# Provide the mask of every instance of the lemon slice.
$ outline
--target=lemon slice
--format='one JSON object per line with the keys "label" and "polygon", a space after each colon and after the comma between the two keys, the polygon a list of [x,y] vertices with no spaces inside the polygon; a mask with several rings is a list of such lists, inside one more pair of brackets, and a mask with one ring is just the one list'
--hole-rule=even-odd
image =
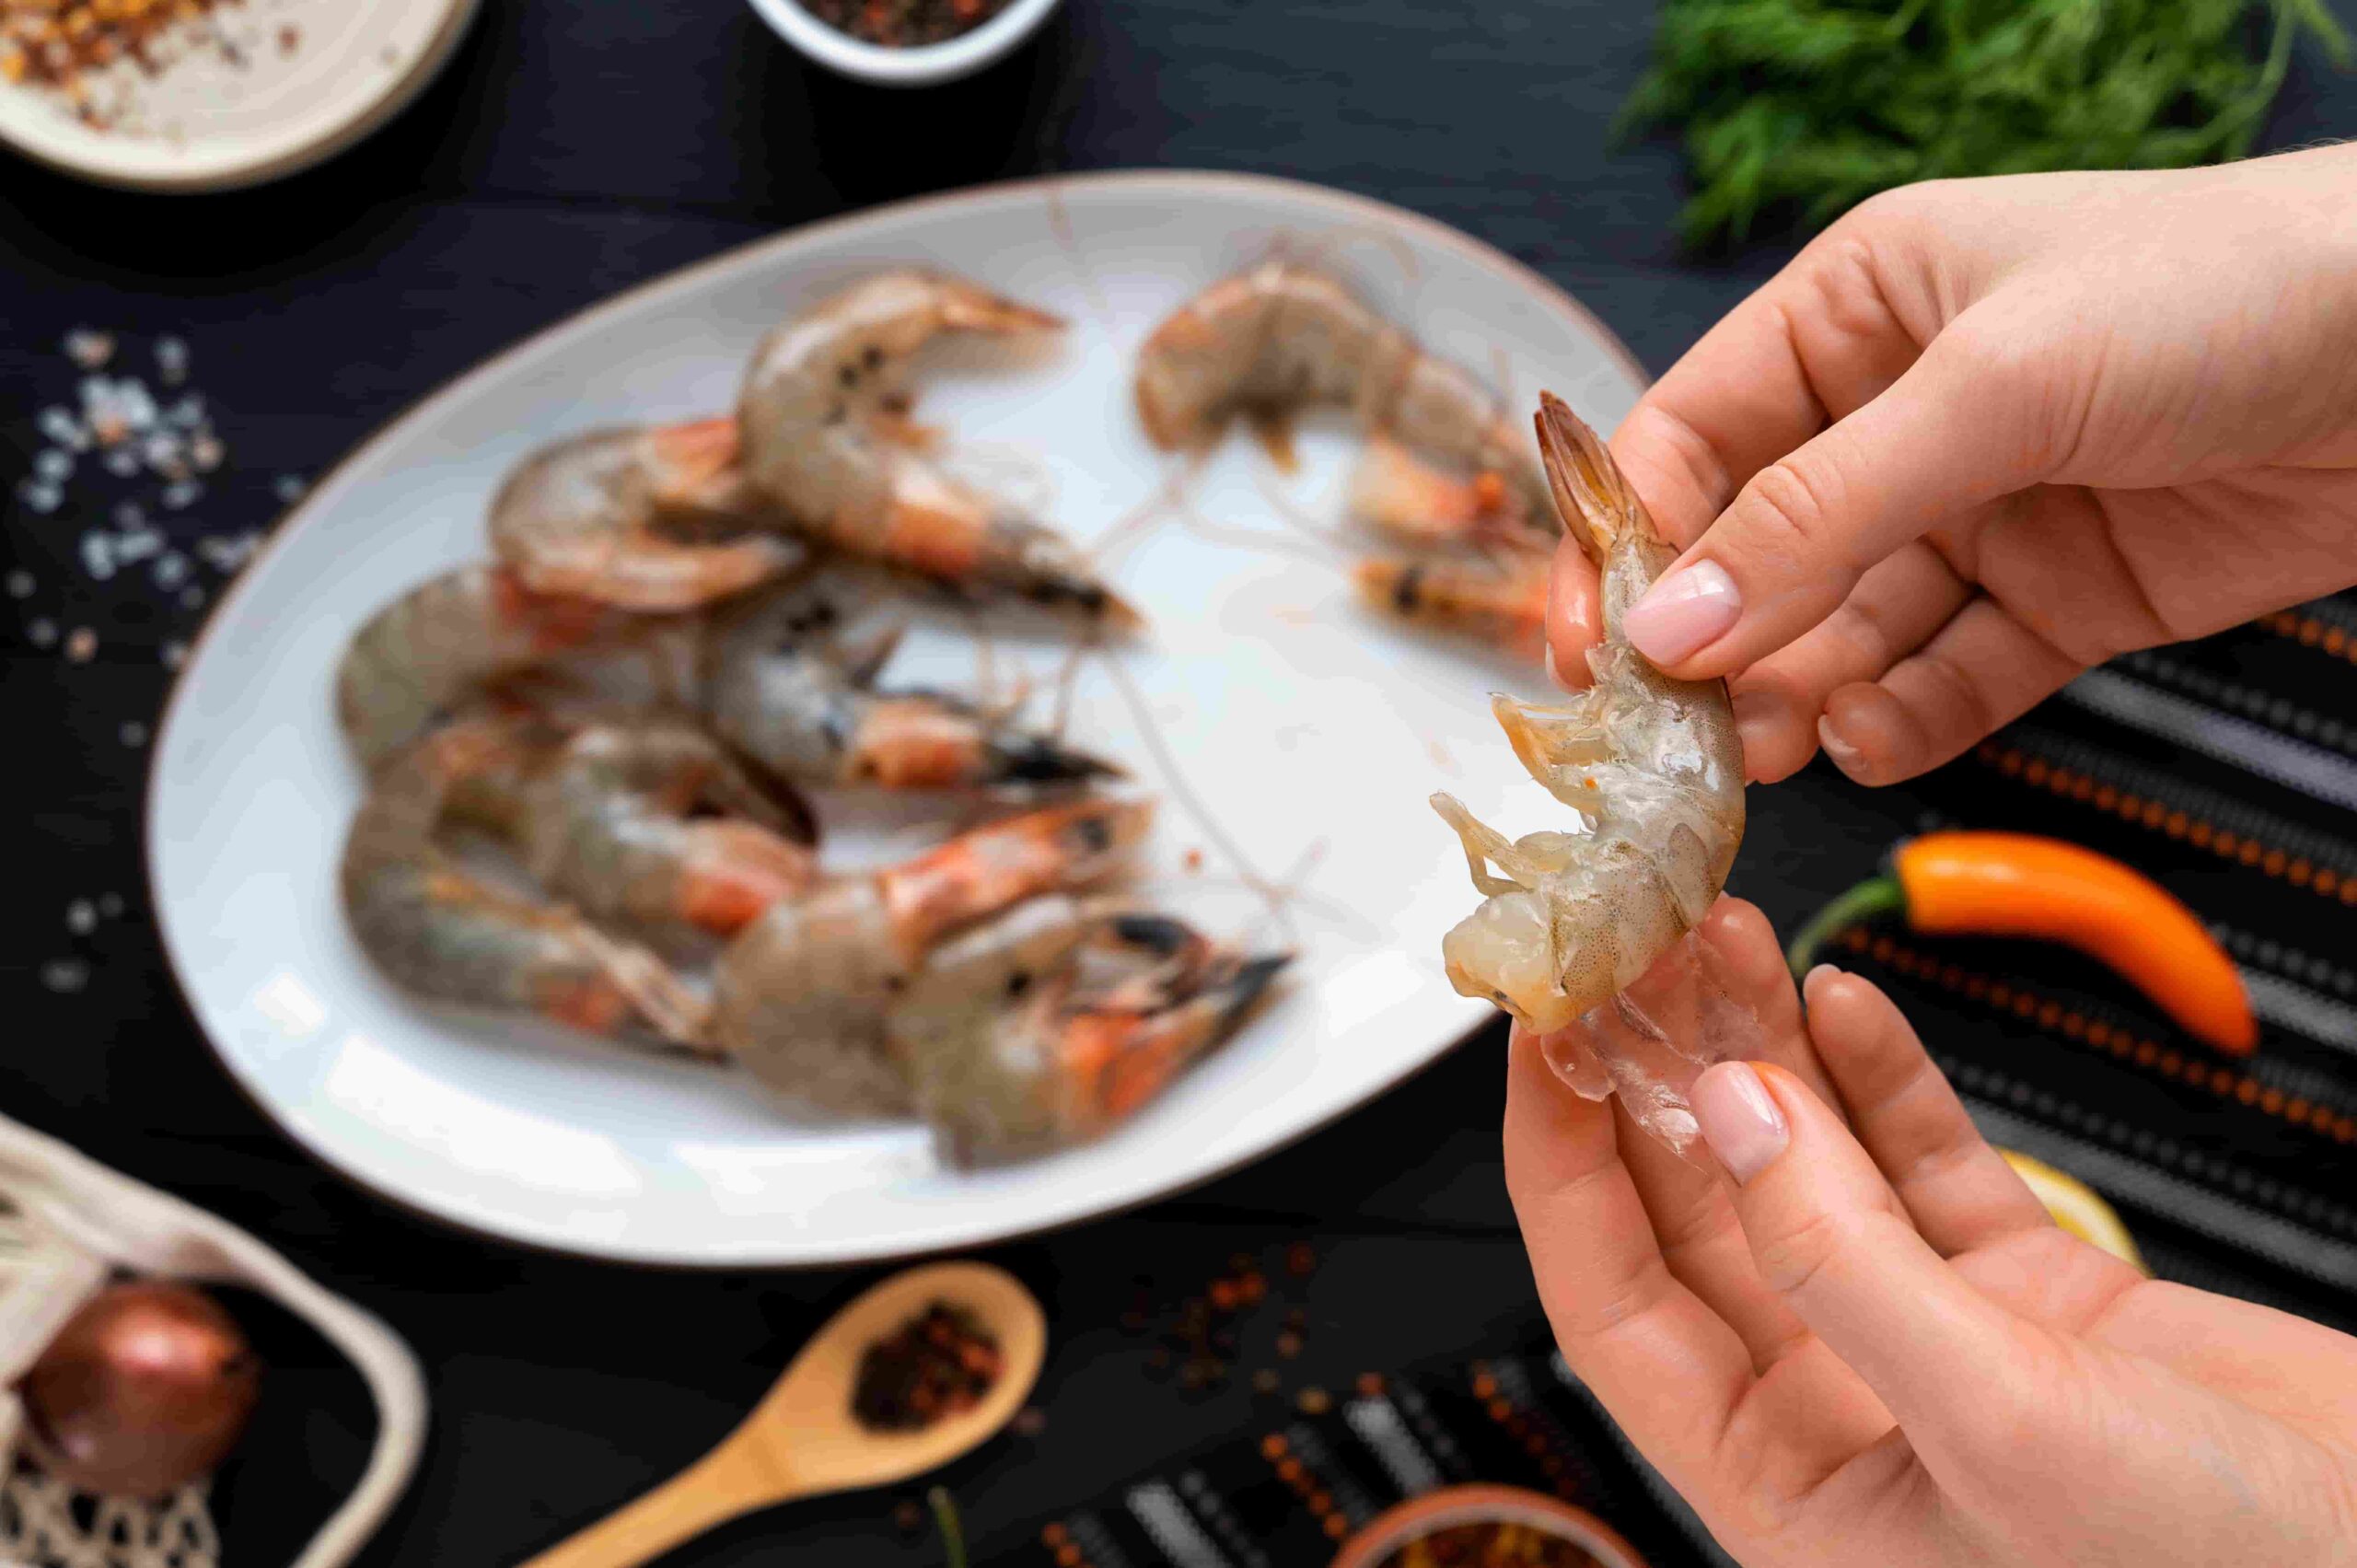
{"label": "lemon slice", "polygon": [[2093,1191],[2070,1176],[2031,1157],[2008,1149],[1999,1149],[2001,1156],[2019,1174],[2062,1229],[2145,1272],[2150,1272],[2115,1211]]}

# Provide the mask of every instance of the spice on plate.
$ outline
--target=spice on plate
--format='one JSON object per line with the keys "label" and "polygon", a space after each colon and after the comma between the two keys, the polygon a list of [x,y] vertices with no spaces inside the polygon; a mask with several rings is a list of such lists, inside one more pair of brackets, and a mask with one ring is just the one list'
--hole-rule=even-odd
{"label": "spice on plate", "polygon": [[224,0],[0,0],[0,78],[76,92],[83,75],[130,58],[145,69],[154,69],[150,48],[163,31],[213,11]]}
{"label": "spice on plate", "polygon": [[1377,1568],[1601,1568],[1595,1557],[1574,1542],[1529,1525],[1505,1521],[1485,1521],[1450,1526],[1406,1542],[1384,1559]]}
{"label": "spice on plate", "polygon": [[937,1301],[864,1352],[855,1377],[852,1403],[853,1417],[871,1431],[914,1432],[972,1408],[995,1382],[1002,1365],[998,1344],[978,1317],[964,1307]]}
{"label": "spice on plate", "polygon": [[888,47],[904,47],[939,42],[974,29],[1004,8],[1007,0],[802,0],[807,9],[824,22],[857,39]]}

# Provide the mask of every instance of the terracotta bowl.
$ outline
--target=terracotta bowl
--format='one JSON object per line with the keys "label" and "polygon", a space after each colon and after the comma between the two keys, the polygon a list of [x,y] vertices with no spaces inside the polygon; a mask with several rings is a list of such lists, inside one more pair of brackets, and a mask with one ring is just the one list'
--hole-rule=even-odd
{"label": "terracotta bowl", "polygon": [[1445,1488],[1402,1503],[1382,1514],[1343,1545],[1330,1568],[1374,1568],[1411,1539],[1452,1527],[1494,1521],[1533,1526],[1557,1535],[1588,1551],[1606,1568],[1648,1568],[1644,1562],[1619,1534],[1586,1511],[1542,1493],[1505,1486],[1475,1484]]}

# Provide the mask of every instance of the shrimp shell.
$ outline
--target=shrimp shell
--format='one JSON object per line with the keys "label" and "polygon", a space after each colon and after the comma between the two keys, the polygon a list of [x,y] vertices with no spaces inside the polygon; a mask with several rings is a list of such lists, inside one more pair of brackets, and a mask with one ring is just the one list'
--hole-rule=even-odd
{"label": "shrimp shell", "polygon": [[937,790],[1071,783],[1120,775],[1120,768],[958,697],[935,691],[878,690],[873,682],[896,645],[903,622],[869,617],[865,612],[910,603],[903,579],[832,563],[716,617],[708,644],[702,704],[714,731],[779,778],[819,786],[863,785],[896,790]]}
{"label": "shrimp shell", "polygon": [[988,1163],[1068,1147],[1102,1135],[1158,1095],[1191,1063],[1226,1039],[1266,992],[1290,955],[1247,956],[1211,942],[1175,919],[1133,910],[1097,914],[1069,899],[1037,899],[941,947],[904,992],[887,1020],[887,1044],[911,1086],[917,1109],[936,1130],[958,1165]]}
{"label": "shrimp shell", "polygon": [[1585,832],[1541,831],[1510,842],[1444,793],[1431,802],[1459,836],[1482,904],[1444,940],[1446,972],[1459,993],[1492,1001],[1541,1033],[1562,1028],[1634,982],[1667,947],[1701,921],[1719,894],[1739,845],[1744,825],[1742,752],[1724,681],[1681,682],[1661,673],[1629,646],[1623,629],[1624,613],[1676,557],[1598,437],[1559,400],[1544,393],[1537,424],[1548,476],[1567,530],[1600,570],[1604,634],[1590,656],[1593,688],[1566,703],[1534,703],[1494,695],[1491,706],[1529,775],[1585,819]]}
{"label": "shrimp shell", "polygon": [[903,386],[911,356],[935,335],[956,333],[1004,338],[1059,331],[1062,321],[955,276],[899,268],[865,278],[775,329],[756,347],[740,396],[739,417],[747,466],[755,482],[807,531],[839,550],[923,574],[975,598],[1015,597],[1106,631],[1133,627],[1137,613],[1109,588],[1070,540],[1005,504],[957,482],[906,440]]}
{"label": "shrimp shell", "polygon": [[533,592],[513,572],[492,564],[458,568],[420,584],[378,610],[353,636],[336,671],[335,701],[340,726],[366,767],[376,769],[440,720],[465,706],[483,685],[575,656],[625,647],[644,638],[655,623],[589,599]]}
{"label": "shrimp shell", "polygon": [[552,443],[527,456],[505,481],[491,507],[487,527],[493,550],[525,587],[537,593],[574,595],[641,611],[686,610],[743,591],[793,566],[803,552],[774,530],[784,527],[775,507],[751,485],[739,462],[739,440],[733,417],[669,425],[594,430]]}
{"label": "shrimp shell", "polygon": [[534,756],[534,744],[504,720],[467,721],[436,731],[396,760],[377,779],[348,832],[340,869],[342,901],[354,935],[377,967],[406,990],[442,1000],[533,1014],[586,1031],[702,1050],[705,1010],[675,972],[653,953],[607,935],[570,910],[521,897],[483,882],[441,845],[437,835],[450,822],[470,820],[505,829]]}
{"label": "shrimp shell", "polygon": [[1147,804],[1093,800],[1043,808],[974,829],[908,862],[873,873],[836,877],[805,897],[777,902],[724,950],[714,972],[714,1033],[722,1047],[766,1082],[803,1103],[829,1110],[863,1114],[904,1113],[911,1105],[907,1080],[884,1051],[886,1016],[894,997],[943,940],[1025,900],[1099,881],[1121,868],[1151,823]]}
{"label": "shrimp shell", "polygon": [[1373,438],[1354,483],[1354,505],[1386,530],[1410,538],[1463,535],[1485,521],[1516,528],[1547,526],[1547,491],[1497,397],[1470,372],[1431,354],[1335,278],[1297,263],[1273,260],[1220,281],[1180,307],[1150,335],[1139,354],[1133,386],[1138,412],[1151,439],[1167,449],[1199,447],[1213,440],[1234,413],[1283,416],[1310,406],[1341,407]]}

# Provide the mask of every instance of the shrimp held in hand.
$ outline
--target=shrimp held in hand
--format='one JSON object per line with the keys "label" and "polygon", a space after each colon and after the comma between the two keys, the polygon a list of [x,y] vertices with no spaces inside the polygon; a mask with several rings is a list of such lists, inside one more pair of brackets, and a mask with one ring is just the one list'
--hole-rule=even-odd
{"label": "shrimp held in hand", "polygon": [[1016,597],[1097,628],[1120,629],[1136,624],[1136,613],[1107,587],[1070,540],[1010,506],[955,481],[900,436],[909,361],[930,340],[944,333],[1007,337],[1060,331],[1061,320],[957,277],[913,269],[898,269],[865,278],[772,331],[754,352],[739,401],[745,465],[755,482],[803,528],[838,550],[929,575],[975,597]]}
{"label": "shrimp held in hand", "polygon": [[508,476],[492,505],[488,527],[493,548],[523,586],[536,593],[571,595],[641,611],[684,610],[740,592],[794,565],[802,549],[783,536],[779,510],[750,483],[741,466],[736,420],[720,418],[670,425],[596,430],[557,442],[528,455]]}
{"label": "shrimp held in hand", "polygon": [[1482,904],[1446,935],[1443,950],[1450,981],[1461,993],[1493,1001],[1540,1033],[1562,1028],[1637,981],[1668,947],[1701,920],[1722,889],[1745,826],[1741,747],[1724,681],[1685,682],[1664,676],[1627,644],[1622,616],[1675,557],[1598,437],[1560,400],[1544,393],[1537,423],[1547,474],[1566,528],[1600,572],[1604,635],[1590,657],[1594,686],[1568,703],[1538,705],[1496,695],[1492,707],[1530,776],[1586,820],[1586,832],[1540,831],[1510,842],[1444,793],[1432,803],[1462,841]]}

